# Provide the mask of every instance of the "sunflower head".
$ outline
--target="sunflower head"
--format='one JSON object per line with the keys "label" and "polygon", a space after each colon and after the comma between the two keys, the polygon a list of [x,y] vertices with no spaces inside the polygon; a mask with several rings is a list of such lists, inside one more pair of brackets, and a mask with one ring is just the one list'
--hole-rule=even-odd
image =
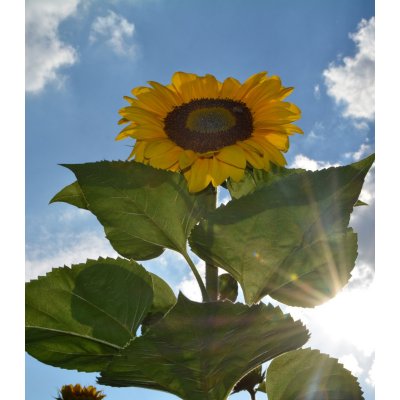
{"label": "sunflower head", "polygon": [[106,397],[101,391],[97,391],[95,387],[91,386],[83,387],[79,384],[74,385],[64,385],[61,389],[59,395],[55,400],[101,400]]}
{"label": "sunflower head", "polygon": [[281,152],[288,151],[290,134],[303,133],[293,122],[300,118],[301,112],[294,104],[283,101],[294,89],[283,87],[280,80],[277,76],[268,77],[266,72],[255,74],[242,83],[232,77],[220,82],[212,75],[198,76],[190,73],[176,72],[173,76],[170,84],[165,86],[155,82],[149,81],[150,87],[138,87],[132,90],[133,97],[125,97],[129,105],[120,110],[122,124],[128,124],[115,139],[119,140],[131,137],[136,140],[129,158],[154,167],[183,173],[188,183],[189,191],[196,192],[203,190],[210,184],[216,187],[220,185],[229,177],[237,182],[242,179],[246,168],[270,170],[271,164],[282,166],[287,163]]}

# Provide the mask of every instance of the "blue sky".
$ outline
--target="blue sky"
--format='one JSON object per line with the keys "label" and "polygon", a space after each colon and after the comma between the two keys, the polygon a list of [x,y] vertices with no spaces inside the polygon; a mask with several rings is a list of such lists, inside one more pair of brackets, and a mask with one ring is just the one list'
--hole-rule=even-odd
{"label": "blue sky", "polygon": [[[299,124],[306,134],[293,137],[287,158],[289,165],[313,169],[352,162],[374,151],[375,144],[374,89],[374,1],[288,0],[205,0],[201,1],[155,0],[114,1],[66,0],[59,3],[40,0],[28,0],[26,4],[26,249],[26,279],[32,279],[55,267],[114,254],[95,218],[88,213],[62,204],[48,205],[48,201],[59,189],[72,182],[73,175],[57,164],[119,159],[125,159],[130,152],[129,141],[115,142],[114,138],[119,131],[117,110],[126,105],[122,98],[134,87],[153,80],[166,84],[176,70],[200,74],[211,73],[220,79],[230,76],[243,80],[254,73],[264,70],[281,77],[284,85],[296,87],[289,99],[302,109],[303,116]],[[359,233],[359,256],[351,283],[338,298],[315,310],[286,309],[307,323],[313,335],[309,345],[338,358],[359,377],[367,399],[374,399],[374,331],[367,310],[373,301],[374,237],[374,172],[368,176],[362,197],[370,206],[357,209],[351,224]],[[96,374],[80,374],[47,366],[26,356],[26,400],[51,399],[63,383],[94,384]],[[146,263],[146,267],[167,279],[176,291],[180,289],[194,299],[197,295],[192,279],[183,262],[170,251],[158,260]],[[145,399],[173,399],[171,395],[136,389],[119,389],[103,388],[109,399],[122,400],[138,397]],[[231,399],[247,399],[248,395],[238,394]]]}

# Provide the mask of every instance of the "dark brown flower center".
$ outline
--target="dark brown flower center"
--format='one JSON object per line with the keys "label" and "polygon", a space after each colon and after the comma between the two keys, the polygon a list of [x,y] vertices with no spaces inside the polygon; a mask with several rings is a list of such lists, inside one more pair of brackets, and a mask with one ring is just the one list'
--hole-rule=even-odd
{"label": "dark brown flower center", "polygon": [[234,144],[238,141],[244,140],[252,136],[253,128],[253,120],[252,115],[248,107],[242,102],[229,99],[214,99],[205,98],[201,99],[195,99],[176,107],[168,113],[164,120],[164,129],[169,138],[182,148],[201,153],[218,150],[224,147]]}

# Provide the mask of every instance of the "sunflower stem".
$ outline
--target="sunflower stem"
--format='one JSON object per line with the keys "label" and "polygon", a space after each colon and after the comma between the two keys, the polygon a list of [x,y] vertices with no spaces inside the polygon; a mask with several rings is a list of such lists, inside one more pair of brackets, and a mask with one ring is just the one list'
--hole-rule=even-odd
{"label": "sunflower stem", "polygon": [[[208,295],[210,301],[214,301],[218,300],[219,287],[218,276],[218,268],[210,263],[206,263],[206,269],[205,274],[206,288]],[[210,199],[209,207],[209,211],[215,210],[217,205],[217,189],[211,186],[212,195]],[[209,235],[213,233],[208,232]]]}
{"label": "sunflower stem", "polygon": [[194,263],[191,259],[187,253],[183,253],[184,257],[191,269],[200,288],[202,294],[203,302],[211,301],[210,300],[209,295],[207,291],[203,281]]}
{"label": "sunflower stem", "polygon": [[248,391],[250,395],[251,399],[252,400],[256,400],[256,393],[254,389],[252,390],[250,390]]}

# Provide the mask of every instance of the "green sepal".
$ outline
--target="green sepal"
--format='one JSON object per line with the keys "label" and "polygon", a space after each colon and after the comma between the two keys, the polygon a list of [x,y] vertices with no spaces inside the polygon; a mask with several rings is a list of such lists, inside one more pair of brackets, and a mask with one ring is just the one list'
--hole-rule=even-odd
{"label": "green sepal", "polygon": [[233,394],[242,391],[247,391],[250,393],[254,393],[259,390],[255,387],[265,382],[265,373],[262,372],[262,367],[261,365],[256,368],[243,377],[234,387],[232,392]]}
{"label": "green sepal", "polygon": [[136,334],[138,328],[146,314],[150,311],[153,303],[152,277],[143,267],[133,261],[121,259],[100,258],[96,260],[89,260],[85,263],[75,265],[71,267],[55,268],[45,276],[41,277],[26,284],[26,349],[29,354],[44,363],[63,368],[89,372],[101,371],[110,361]]}
{"label": "green sepal", "polygon": [[267,294],[288,305],[310,307],[323,303],[333,296],[348,282],[357,254],[357,236],[348,226],[352,210],[362,188],[364,179],[374,160],[372,155],[365,159],[347,166],[289,174],[265,185],[252,193],[231,202],[210,214],[194,228],[189,239],[192,250],[204,260],[229,272],[241,284],[246,302],[250,304],[257,302]]}
{"label": "green sepal", "polygon": [[303,169],[290,169],[273,165],[271,165],[271,170],[267,172],[267,171],[259,169],[246,169],[243,177],[238,183],[229,178],[227,181],[226,186],[229,191],[232,198],[237,199],[252,193],[256,190],[261,188],[273,182],[291,174],[296,173],[302,173],[306,171]]}
{"label": "green sepal", "polygon": [[317,350],[305,349],[291,351],[276,358],[272,361],[267,370],[266,383],[266,391],[269,400],[286,400],[309,399],[340,400],[364,400],[363,393],[356,378],[335,359],[321,353]]}
{"label": "green sepal", "polygon": [[106,370],[102,372],[98,382],[105,385],[118,386],[160,387],[164,390],[185,399],[198,400],[217,400],[226,399],[234,386],[242,377],[263,363],[287,351],[301,347],[309,338],[308,332],[300,321],[295,321],[276,306],[261,304],[249,306],[238,303],[221,302],[198,303],[189,300],[180,294],[176,305],[156,324],[150,327],[144,335],[135,339],[113,359]]}

